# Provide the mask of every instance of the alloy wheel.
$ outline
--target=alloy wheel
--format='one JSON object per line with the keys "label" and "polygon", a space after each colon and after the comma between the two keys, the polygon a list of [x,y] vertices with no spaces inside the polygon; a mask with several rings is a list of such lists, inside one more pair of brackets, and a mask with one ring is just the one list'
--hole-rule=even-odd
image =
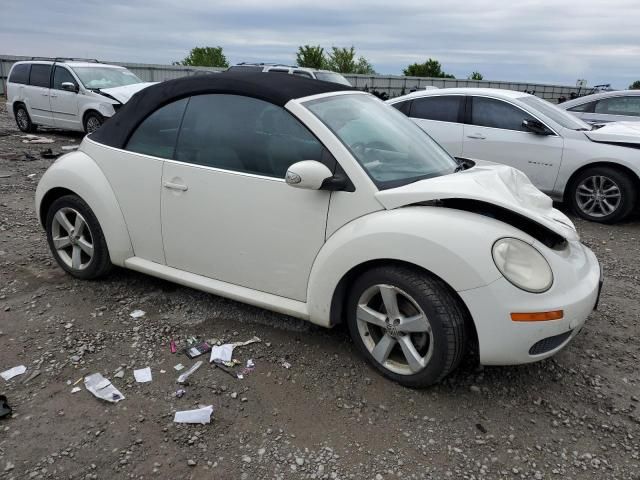
{"label": "alloy wheel", "polygon": [[28,129],[29,125],[29,120],[27,112],[23,108],[19,108],[16,113],[16,118],[18,125],[22,131]]}
{"label": "alloy wheel", "polygon": [[622,198],[620,187],[614,180],[606,176],[599,175],[587,177],[580,182],[576,189],[576,201],[578,208],[588,216],[600,218],[610,215],[619,208]]}
{"label": "alloy wheel", "polygon": [[364,291],[358,302],[356,315],[358,331],[365,346],[375,360],[388,370],[401,375],[413,375],[424,369],[428,364],[433,353],[434,339],[431,326],[425,313],[411,296],[393,285],[377,284]]}
{"label": "alloy wheel", "polygon": [[96,117],[95,116],[91,116],[87,119],[86,128],[88,134],[89,134],[94,132],[100,128],[101,124],[100,120]]}
{"label": "alloy wheel", "polygon": [[72,208],[66,207],[58,210],[54,216],[51,224],[53,245],[60,259],[69,267],[75,270],[83,270],[87,268],[93,259],[94,253],[94,249],[93,238],[89,227],[83,216],[76,210]]}

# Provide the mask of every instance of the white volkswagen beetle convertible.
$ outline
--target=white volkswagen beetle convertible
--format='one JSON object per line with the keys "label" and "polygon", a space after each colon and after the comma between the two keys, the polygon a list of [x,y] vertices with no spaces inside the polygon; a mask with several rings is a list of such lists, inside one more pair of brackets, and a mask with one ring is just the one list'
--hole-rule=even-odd
{"label": "white volkswagen beetle convertible", "polygon": [[508,166],[490,164],[460,165],[406,116],[372,96],[340,85],[284,75],[231,72],[164,82],[139,92],[101,129],[84,139],[78,151],[60,157],[43,176],[36,191],[36,207],[54,257],[63,269],[82,280],[99,277],[116,265],[327,326],[346,321],[356,346],[381,373],[407,386],[420,387],[439,381],[455,368],[468,350],[477,350],[481,363],[489,365],[519,364],[547,358],[560,350],[577,334],[597,302],[602,275],[595,255],[581,243],[571,222],[520,172]]}

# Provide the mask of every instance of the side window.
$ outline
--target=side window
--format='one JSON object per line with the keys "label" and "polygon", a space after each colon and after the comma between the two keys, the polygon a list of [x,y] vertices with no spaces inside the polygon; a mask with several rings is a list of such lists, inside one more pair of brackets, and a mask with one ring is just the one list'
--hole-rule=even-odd
{"label": "side window", "polygon": [[27,84],[29,79],[30,68],[31,64],[19,64],[14,66],[9,77],[8,81],[12,83]]}
{"label": "side window", "polygon": [[31,64],[31,70],[29,80],[29,84],[33,86],[43,87],[48,88],[50,87],[50,83],[51,65],[35,64]]}
{"label": "side window", "polygon": [[595,113],[615,115],[640,116],[640,96],[628,96],[626,97],[617,97],[605,99],[598,101],[595,106]]}
{"label": "side window", "polygon": [[411,106],[411,102],[409,99],[408,101],[398,102],[391,105],[406,115],[409,116],[409,111]]}
{"label": "side window", "polygon": [[414,99],[411,108],[410,117],[431,120],[451,122],[459,122],[459,114],[464,100],[464,96],[435,96],[429,97]]}
{"label": "side window", "polygon": [[591,113],[595,110],[594,109],[596,102],[588,102],[568,109],[568,111],[575,112],[582,112]]}
{"label": "side window", "polygon": [[482,97],[472,97],[472,109],[471,122],[473,125],[518,131],[527,131],[522,125],[523,119],[532,120],[531,116],[522,110],[506,102],[499,100]]}
{"label": "side window", "polygon": [[64,67],[56,66],[54,72],[54,79],[52,88],[55,89],[62,90],[62,83],[68,82],[72,83],[77,86],[77,83],[70,72]]}
{"label": "side window", "polygon": [[304,160],[315,160],[322,161],[325,153],[322,145],[299,121],[283,108],[261,100],[242,96],[214,94],[192,97],[186,110],[177,146],[175,159],[193,164],[280,178],[284,178],[286,171],[291,164]]}
{"label": "side window", "polygon": [[185,98],[164,106],[157,110],[145,119],[138,127],[130,138],[125,149],[134,152],[162,158],[173,158],[179,128],[188,99]]}
{"label": "side window", "polygon": [[305,71],[296,70],[292,73],[295,75],[300,76],[307,78],[313,78],[311,74],[310,73]]}

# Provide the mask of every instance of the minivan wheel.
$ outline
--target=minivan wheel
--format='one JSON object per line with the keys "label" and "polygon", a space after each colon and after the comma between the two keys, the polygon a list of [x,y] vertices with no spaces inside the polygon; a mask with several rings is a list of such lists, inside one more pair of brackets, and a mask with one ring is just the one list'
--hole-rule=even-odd
{"label": "minivan wheel", "polygon": [[99,113],[95,112],[89,112],[85,117],[84,128],[86,134],[90,134],[94,132],[100,128],[104,121],[104,118]]}
{"label": "minivan wheel", "polygon": [[605,223],[613,223],[622,220],[631,213],[636,202],[637,194],[632,179],[617,169],[603,166],[590,168],[582,172],[573,180],[570,190],[570,198],[573,209],[580,217],[591,221]]}
{"label": "minivan wheel", "polygon": [[104,275],[110,270],[111,264],[106,242],[101,228],[96,217],[88,205],[81,198],[74,195],[66,195],[54,201],[47,213],[46,224],[47,239],[51,251],[58,264],[68,273],[80,279],[93,279]]}
{"label": "minivan wheel", "polygon": [[456,368],[463,357],[466,344],[465,318],[466,312],[460,301],[444,282],[426,273],[400,266],[373,268],[356,280],[348,299],[348,323],[350,332],[355,344],[369,362],[387,377],[407,387],[425,387],[440,381]]}
{"label": "minivan wheel", "polygon": [[37,125],[33,124],[27,111],[25,105],[19,105],[15,111],[15,117],[18,128],[22,131],[26,133],[34,133],[37,129]]}

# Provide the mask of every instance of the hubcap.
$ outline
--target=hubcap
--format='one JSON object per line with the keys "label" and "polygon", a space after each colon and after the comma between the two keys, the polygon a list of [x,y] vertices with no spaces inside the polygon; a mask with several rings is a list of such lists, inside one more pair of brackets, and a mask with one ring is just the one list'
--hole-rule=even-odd
{"label": "hubcap", "polygon": [[98,129],[101,125],[101,123],[99,119],[93,116],[87,120],[87,131],[88,133],[92,133]]}
{"label": "hubcap", "polygon": [[53,218],[52,227],[52,237],[54,247],[60,259],[69,267],[75,270],[85,270],[90,264],[94,254],[94,248],[92,234],[86,221],[79,212],[72,208],[65,207],[57,211]]}
{"label": "hubcap", "polygon": [[357,325],[359,333],[364,344],[376,361],[392,372],[403,375],[410,375],[415,374],[424,369],[430,361],[433,351],[433,336],[431,326],[424,312],[410,295],[393,285],[378,284],[369,288],[360,297],[357,307]]}
{"label": "hubcap", "polygon": [[17,110],[16,116],[17,122],[20,128],[24,129],[28,128],[28,124],[29,122],[27,112],[23,109],[21,108]]}
{"label": "hubcap", "polygon": [[617,210],[620,205],[621,199],[621,192],[617,183],[610,178],[605,176],[593,176],[585,178],[577,187],[576,192],[576,202],[581,211],[590,216],[595,217],[602,217],[607,216]]}

